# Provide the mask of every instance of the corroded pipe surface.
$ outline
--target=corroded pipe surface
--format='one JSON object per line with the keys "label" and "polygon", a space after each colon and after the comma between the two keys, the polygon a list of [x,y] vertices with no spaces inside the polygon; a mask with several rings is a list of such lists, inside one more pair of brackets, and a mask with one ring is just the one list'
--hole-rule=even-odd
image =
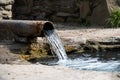
{"label": "corroded pipe surface", "polygon": [[49,30],[54,29],[52,22],[46,21],[37,21],[23,20],[1,20],[0,23],[0,30],[3,29],[11,30],[12,32],[18,36],[23,37],[36,37],[41,36],[42,29],[43,30]]}

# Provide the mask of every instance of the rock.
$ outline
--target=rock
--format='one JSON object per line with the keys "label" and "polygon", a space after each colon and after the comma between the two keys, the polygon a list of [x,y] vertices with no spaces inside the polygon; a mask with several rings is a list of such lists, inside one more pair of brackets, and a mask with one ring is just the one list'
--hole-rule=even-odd
{"label": "rock", "polygon": [[[98,4],[100,5],[95,8],[94,9],[93,14],[92,12],[91,19],[90,20],[92,24],[96,24],[103,25],[106,23],[106,20],[109,16],[109,6],[107,6],[111,4],[110,1],[111,0],[101,0],[100,4]],[[108,3],[107,4],[107,2],[108,2]],[[101,14],[100,15],[100,13],[101,13]]]}
{"label": "rock", "polygon": [[6,45],[2,45],[4,46],[4,48],[0,48],[0,63],[4,64],[7,63],[11,63],[11,62],[16,60],[19,59],[19,55],[11,53],[9,49],[8,49]]}
{"label": "rock", "polygon": [[79,23],[80,21],[79,16],[78,18],[68,17],[67,22],[72,22]]}
{"label": "rock", "polygon": [[0,0],[0,5],[2,5],[13,4],[14,0]]}
{"label": "rock", "polygon": [[21,19],[26,20],[30,19],[26,16],[24,15],[23,15],[16,16],[16,19]]}
{"label": "rock", "polygon": [[8,18],[8,19],[12,17],[12,12],[10,11],[2,11],[3,18]]}
{"label": "rock", "polygon": [[69,13],[59,12],[55,15],[62,17],[71,16],[71,14]]}
{"label": "rock", "polygon": [[85,1],[85,0],[81,2],[80,9],[80,18],[84,19],[84,17],[85,19],[88,14],[90,9],[89,6],[89,1]]}
{"label": "rock", "polygon": [[120,36],[117,36],[115,37],[103,38],[102,40],[102,38],[98,40],[94,40],[90,39],[92,40],[87,40],[88,43],[92,45],[120,45]]}
{"label": "rock", "polygon": [[7,5],[6,7],[5,5],[5,10],[9,10],[8,11],[12,10],[12,5]]}
{"label": "rock", "polygon": [[52,16],[51,19],[52,21],[57,22],[64,22],[64,19],[62,17]]}
{"label": "rock", "polygon": [[33,0],[16,0],[14,4],[14,12],[12,12],[19,15],[24,14],[25,15],[30,13],[32,8],[33,2]]}
{"label": "rock", "polygon": [[40,7],[41,6],[36,6],[32,7],[32,9],[33,13],[35,11],[39,11]]}
{"label": "rock", "polygon": [[21,6],[23,7],[19,6],[21,7],[16,7],[16,11],[15,9],[16,12],[15,13],[20,15],[21,14],[25,14],[23,15],[28,14],[31,12],[31,9],[26,6]]}
{"label": "rock", "polygon": [[0,6],[0,11],[3,11],[4,10],[3,6]]}
{"label": "rock", "polygon": [[45,18],[45,13],[43,13],[39,14],[37,17],[36,15],[36,20],[45,20],[44,16]]}
{"label": "rock", "polygon": [[0,21],[2,18],[2,13],[0,11]]}
{"label": "rock", "polygon": [[7,11],[3,10],[4,11],[0,11],[0,16],[2,20],[2,18],[5,19],[10,19],[12,16],[12,12],[11,11]]}

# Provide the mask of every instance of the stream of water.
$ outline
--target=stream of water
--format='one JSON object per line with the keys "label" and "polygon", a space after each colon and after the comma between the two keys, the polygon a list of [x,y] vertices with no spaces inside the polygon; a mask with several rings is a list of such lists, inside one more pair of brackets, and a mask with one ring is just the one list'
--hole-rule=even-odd
{"label": "stream of water", "polygon": [[53,54],[57,55],[57,56],[59,60],[59,61],[66,60],[67,60],[67,56],[63,45],[60,39],[57,34],[54,30],[44,30],[44,34],[50,46],[51,50]]}

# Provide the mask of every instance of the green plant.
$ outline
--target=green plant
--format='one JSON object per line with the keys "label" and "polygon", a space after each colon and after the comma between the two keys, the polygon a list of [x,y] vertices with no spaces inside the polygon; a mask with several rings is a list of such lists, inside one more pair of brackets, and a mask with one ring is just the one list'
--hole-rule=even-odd
{"label": "green plant", "polygon": [[115,11],[111,12],[110,16],[107,20],[107,24],[111,27],[113,28],[117,28],[120,27],[120,10]]}

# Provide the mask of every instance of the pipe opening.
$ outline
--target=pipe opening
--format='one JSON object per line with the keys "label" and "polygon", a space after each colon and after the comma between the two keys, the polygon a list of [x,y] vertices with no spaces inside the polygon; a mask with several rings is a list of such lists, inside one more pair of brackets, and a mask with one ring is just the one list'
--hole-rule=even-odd
{"label": "pipe opening", "polygon": [[50,30],[54,30],[53,24],[50,22],[46,22],[43,27],[43,30],[41,32],[40,37],[45,37],[44,32],[45,31]]}
{"label": "pipe opening", "polygon": [[44,30],[53,30],[54,28],[52,23],[48,22],[44,24],[43,29]]}

